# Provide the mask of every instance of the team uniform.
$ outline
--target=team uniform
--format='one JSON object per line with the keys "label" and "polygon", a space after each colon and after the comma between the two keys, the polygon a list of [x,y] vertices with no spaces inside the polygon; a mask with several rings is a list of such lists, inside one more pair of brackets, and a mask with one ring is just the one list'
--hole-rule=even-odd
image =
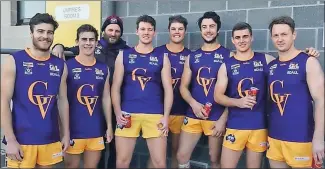
{"label": "team uniform", "polygon": [[267,152],[267,157],[273,160],[286,162],[290,167],[303,167],[310,168],[312,161],[312,141],[314,129],[313,107],[311,94],[310,94],[306,78],[306,65],[308,58],[308,54],[300,53],[293,59],[286,61],[280,61],[278,58],[268,64],[268,84],[270,92],[271,111],[269,117],[269,148]]}
{"label": "team uniform", "polygon": [[178,134],[181,132],[181,128],[185,115],[188,105],[182,97],[180,93],[180,89],[179,89],[181,82],[181,77],[183,72],[185,60],[188,55],[189,55],[191,51],[185,47],[181,52],[177,53],[172,52],[167,49],[166,45],[162,45],[162,46],[156,48],[157,53],[168,57],[171,63],[171,69],[174,97],[173,104],[169,118],[169,128],[172,133]]}
{"label": "team uniform", "polygon": [[197,118],[193,112],[192,108],[190,106],[188,109],[182,126],[182,130],[189,133],[200,133],[204,132],[205,135],[212,135],[213,130],[212,129],[215,121],[218,120],[223,113],[226,108],[214,102],[214,89],[216,82],[217,74],[220,67],[224,61],[230,57],[230,51],[222,46],[219,47],[219,48],[213,51],[204,51],[201,49],[199,49],[189,55],[189,64],[192,74],[190,89],[193,98],[198,102],[204,105],[208,102],[212,104],[212,108],[209,117],[205,120]]}
{"label": "team uniform", "polygon": [[246,147],[255,152],[264,152],[267,148],[266,114],[265,110],[266,84],[266,77],[264,72],[267,68],[267,64],[265,54],[254,52],[253,58],[243,61],[233,56],[224,62],[226,67],[228,80],[227,95],[231,98],[235,98],[239,99],[249,95],[249,91],[251,87],[259,88],[256,98],[256,103],[251,110],[251,108],[228,107],[229,112],[227,124],[227,130],[224,138],[223,145],[224,146],[232,150],[238,151],[242,150]]}
{"label": "team uniform", "polygon": [[[57,101],[56,96],[58,95],[61,81],[61,77],[64,69],[64,61],[52,55],[42,60],[37,60],[33,57],[28,49],[14,53],[13,56],[16,67],[16,76],[13,96],[12,99],[13,104],[12,111],[12,120],[13,130],[16,137],[17,141],[21,146],[24,154],[22,163],[8,158],[8,168],[34,168],[36,164],[45,166],[48,165],[52,165],[62,161],[62,147],[60,140],[58,121]],[[4,142],[6,145],[6,141],[4,137]]]}
{"label": "team uniform", "polygon": [[164,59],[162,55],[156,55],[155,50],[150,53],[146,54],[139,53],[133,48],[123,50],[123,56],[124,74],[121,94],[122,92],[121,101],[121,110],[131,114],[131,128],[126,128],[123,126],[117,125],[115,133],[116,136],[127,137],[139,137],[141,130],[142,132],[142,138],[148,138],[159,137],[162,133],[157,127],[160,122],[160,120],[163,116],[163,95],[161,75],[161,71],[163,67],[163,61]]}
{"label": "team uniform", "polygon": [[68,89],[68,95],[70,119],[70,145],[66,153],[73,154],[82,154],[85,150],[98,151],[104,149],[104,142],[103,137],[105,133],[104,124],[105,123],[104,119],[105,119],[103,111],[102,98],[104,87],[108,74],[108,67],[104,64],[95,60],[95,62],[91,65],[86,65],[82,64],[78,61],[78,57],[76,57],[67,61],[68,73],[67,81]]}

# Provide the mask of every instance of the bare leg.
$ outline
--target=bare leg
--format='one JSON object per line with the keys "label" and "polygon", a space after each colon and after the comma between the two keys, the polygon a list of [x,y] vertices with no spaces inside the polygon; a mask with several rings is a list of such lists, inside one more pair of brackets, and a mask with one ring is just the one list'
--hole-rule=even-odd
{"label": "bare leg", "polygon": [[209,142],[209,152],[211,164],[211,168],[220,168],[220,164],[221,152],[222,147],[223,137],[218,137],[208,136]]}
{"label": "bare leg", "polygon": [[70,154],[66,153],[64,159],[65,167],[68,168],[79,168],[79,166],[81,158],[81,154]]}
{"label": "bare leg", "polygon": [[94,151],[86,150],[84,154],[84,168],[97,168],[98,163],[101,157],[101,151]]}
{"label": "bare leg", "polygon": [[281,161],[277,161],[269,159],[270,167],[270,168],[274,169],[272,168],[290,168],[286,163],[286,162]]}
{"label": "bare leg", "polygon": [[179,147],[177,153],[177,160],[179,165],[187,164],[189,161],[191,157],[191,155],[195,147],[201,136],[201,133],[188,133],[184,131],[181,131],[179,143]]}
{"label": "bare leg", "polygon": [[232,150],[224,146],[222,147],[221,162],[221,168],[236,168],[237,166],[242,153],[242,149],[241,151],[238,151]]}
{"label": "bare leg", "polygon": [[152,165],[155,168],[166,168],[166,157],[167,141],[167,137],[161,136],[163,137],[149,138],[146,139],[148,147],[150,154]]}
{"label": "bare leg", "polygon": [[263,153],[261,152],[256,152],[252,151],[247,148],[246,151],[246,167],[249,168],[261,168],[261,165]]}
{"label": "bare leg", "polygon": [[131,161],[137,138],[133,137],[135,138],[121,137],[117,136],[115,137],[116,141],[115,143],[116,145],[116,152],[117,157],[116,164],[116,168],[129,168],[130,163]]}

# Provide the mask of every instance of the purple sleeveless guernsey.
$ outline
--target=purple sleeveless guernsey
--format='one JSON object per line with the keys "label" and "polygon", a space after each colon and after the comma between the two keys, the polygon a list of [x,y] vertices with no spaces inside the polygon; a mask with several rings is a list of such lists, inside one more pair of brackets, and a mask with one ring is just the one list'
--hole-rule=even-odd
{"label": "purple sleeveless guernsey", "polygon": [[189,55],[191,51],[189,49],[185,48],[180,52],[178,53],[174,53],[168,50],[165,44],[161,46],[156,48],[157,54],[165,56],[166,55],[167,55],[171,63],[171,70],[173,86],[174,96],[173,104],[170,115],[185,115],[187,108],[188,110],[188,105],[182,97],[180,93],[180,89],[179,89],[181,81],[181,77],[183,72],[185,60],[188,55]]}
{"label": "purple sleeveless guernsey", "polygon": [[58,95],[62,75],[64,68],[64,61],[53,55],[51,55],[48,59],[41,61],[33,58],[28,49],[20,51],[13,54],[16,66],[16,78],[12,100],[13,101],[12,116],[12,122],[14,133],[19,144],[24,145],[42,145],[56,142],[60,140],[59,134],[58,117],[57,100],[56,96]]}
{"label": "purple sleeveless guernsey", "polygon": [[68,93],[70,120],[70,135],[71,139],[76,139],[93,138],[100,137],[104,136],[104,120],[105,118],[103,113],[102,102],[102,98],[104,87],[108,72],[108,67],[104,64],[100,62],[96,61],[93,66],[86,66],[82,64],[75,58],[74,58],[67,61],[68,73],[67,83],[68,87]]}
{"label": "purple sleeveless guernsey", "polygon": [[268,67],[268,84],[270,96],[271,109],[269,117],[269,136],[275,139],[294,142],[311,142],[313,137],[314,125],[312,98],[310,93],[306,79],[306,64],[308,59],[308,55],[301,53],[294,58],[288,61],[280,61],[278,58],[271,62]]}
{"label": "purple sleeveless guernsey", "polygon": [[121,100],[121,110],[131,113],[161,114],[163,114],[163,95],[161,77],[161,72],[163,65],[163,56],[155,54],[155,50],[150,53],[146,54],[142,54],[137,52],[134,48],[130,48],[123,51],[123,55],[124,75],[123,83],[121,91],[122,95]]}
{"label": "purple sleeveless guernsey", "polygon": [[246,61],[241,61],[233,57],[230,58],[225,61],[227,72],[228,80],[227,95],[232,98],[236,98],[239,99],[247,96],[249,91],[251,87],[255,87],[259,89],[256,98],[257,103],[252,109],[248,108],[228,107],[229,113],[227,124],[227,128],[245,130],[266,129],[265,97],[266,99],[266,77],[264,72],[267,68],[267,63],[265,58],[265,54],[254,52],[254,56],[250,59]]}
{"label": "purple sleeveless guernsey", "polygon": [[[222,114],[225,108],[214,101],[214,90],[217,78],[217,74],[220,67],[224,61],[230,57],[230,51],[221,45],[219,48],[213,51],[204,51],[201,49],[196,50],[196,51],[191,53],[189,57],[189,63],[192,74],[190,89],[191,94],[194,99],[198,102],[204,105],[204,104],[208,102],[212,103],[212,108],[208,120],[216,121]],[[192,108],[189,106],[186,116],[192,118],[198,119],[193,112]]]}

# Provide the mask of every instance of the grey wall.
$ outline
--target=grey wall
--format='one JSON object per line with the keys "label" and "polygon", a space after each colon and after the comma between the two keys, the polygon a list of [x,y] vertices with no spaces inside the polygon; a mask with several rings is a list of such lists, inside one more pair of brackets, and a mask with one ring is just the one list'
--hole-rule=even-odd
{"label": "grey wall", "polygon": [[[219,39],[220,43],[229,48],[234,49],[230,40],[232,26],[239,21],[245,21],[252,25],[254,38],[253,49],[257,51],[270,53],[276,55],[275,50],[269,36],[268,24],[273,17],[284,15],[288,15],[294,18],[296,22],[298,37],[295,43],[297,48],[303,49],[308,46],[316,47],[321,53],[320,61],[324,68],[323,28],[324,18],[324,1],[308,0],[282,0],[276,1],[254,0],[231,0],[227,1],[223,0],[205,1],[207,0],[193,1],[178,0],[170,1],[151,1],[124,1],[116,2],[116,14],[123,18],[124,24],[124,34],[123,38],[127,41],[130,46],[134,46],[138,40],[135,34],[136,22],[137,17],[144,14],[148,14],[154,17],[157,23],[157,35],[154,44],[156,46],[162,45],[168,42],[168,17],[177,14],[181,14],[189,20],[188,30],[185,41],[185,45],[191,49],[196,49],[200,47],[202,41],[197,24],[197,20],[205,12],[211,10],[215,11],[221,16],[222,24]],[[132,167],[145,167],[148,155],[147,146],[143,140],[139,139],[132,162]],[[192,155],[192,160],[208,163],[209,159],[207,141],[203,136]],[[105,5],[103,5],[103,15],[108,14],[105,9]],[[245,165],[243,161],[239,166]],[[170,147],[168,150],[170,156]]]}

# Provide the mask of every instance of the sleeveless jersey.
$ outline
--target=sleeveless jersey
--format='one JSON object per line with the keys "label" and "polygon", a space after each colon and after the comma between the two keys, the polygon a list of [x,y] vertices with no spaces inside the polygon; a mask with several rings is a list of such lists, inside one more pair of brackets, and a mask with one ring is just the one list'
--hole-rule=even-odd
{"label": "sleeveless jersey", "polygon": [[165,44],[161,46],[156,48],[157,54],[165,56],[169,56],[168,57],[171,63],[171,71],[173,87],[174,94],[173,104],[170,115],[185,115],[185,113],[188,107],[188,105],[182,97],[180,93],[180,89],[179,89],[181,82],[181,77],[183,72],[185,60],[188,55],[189,55],[191,51],[189,49],[185,48],[180,52],[178,53],[174,53],[168,50]]}
{"label": "sleeveless jersey", "polygon": [[[193,98],[198,102],[204,105],[208,102],[212,104],[212,108],[208,120],[212,120],[214,121],[218,119],[222,114],[225,108],[214,101],[214,90],[217,78],[217,74],[220,67],[224,61],[230,57],[230,51],[222,46],[219,47],[219,48],[213,51],[204,51],[201,49],[199,49],[194,52],[190,54],[189,63],[190,68],[192,72],[192,76],[190,86],[190,91]],[[187,112],[187,117],[194,118],[198,119],[193,112],[192,108],[190,106]]]}
{"label": "sleeveless jersey", "polygon": [[228,81],[227,94],[230,98],[234,98],[239,99],[249,95],[249,91],[251,87],[259,88],[256,98],[256,103],[252,109],[248,108],[228,107],[229,113],[227,124],[227,128],[245,130],[266,129],[265,97],[266,99],[266,77],[264,72],[267,68],[267,64],[265,54],[254,52],[254,56],[250,59],[246,61],[239,60],[234,57],[229,58],[225,63],[226,68],[227,72]]}
{"label": "sleeveless jersey", "polygon": [[271,62],[268,67],[268,84],[270,96],[271,108],[269,119],[269,136],[279,140],[295,142],[311,142],[313,137],[314,128],[313,107],[311,94],[310,94],[306,78],[306,65],[308,58],[308,54],[300,53],[294,58],[288,61],[280,61],[278,58]]}
{"label": "sleeveless jersey", "polygon": [[108,73],[108,67],[104,64],[100,62],[96,61],[94,65],[90,66],[86,66],[80,63],[76,57],[67,61],[68,73],[67,83],[68,87],[68,93],[70,120],[70,135],[71,139],[94,138],[103,136],[105,132],[104,127],[105,118],[103,113],[102,98],[105,83]]}
{"label": "sleeveless jersey", "polygon": [[57,98],[59,91],[61,81],[61,77],[64,69],[64,61],[53,55],[48,58],[41,61],[33,58],[28,48],[27,49],[14,53],[13,55],[16,67],[16,74],[14,90],[12,100],[13,104],[12,111],[12,122],[14,133],[19,144],[26,145],[41,145],[53,143],[60,140],[59,133],[58,119]]}
{"label": "sleeveless jersey", "polygon": [[161,72],[163,65],[163,56],[155,54],[155,50],[150,53],[146,54],[142,54],[137,52],[134,47],[123,51],[124,78],[122,87],[121,108],[124,111],[131,113],[163,114],[163,97],[161,76]]}

